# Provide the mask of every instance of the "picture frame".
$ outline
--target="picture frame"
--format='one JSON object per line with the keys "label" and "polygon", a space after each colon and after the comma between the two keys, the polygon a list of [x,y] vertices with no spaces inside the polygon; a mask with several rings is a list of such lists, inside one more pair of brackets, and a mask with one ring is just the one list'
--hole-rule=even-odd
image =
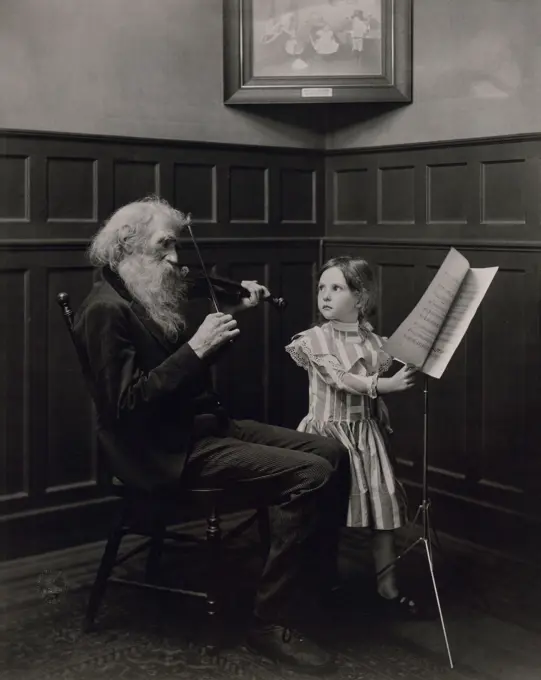
{"label": "picture frame", "polygon": [[373,102],[412,102],[412,0],[223,0],[224,54],[224,101],[225,105]]}

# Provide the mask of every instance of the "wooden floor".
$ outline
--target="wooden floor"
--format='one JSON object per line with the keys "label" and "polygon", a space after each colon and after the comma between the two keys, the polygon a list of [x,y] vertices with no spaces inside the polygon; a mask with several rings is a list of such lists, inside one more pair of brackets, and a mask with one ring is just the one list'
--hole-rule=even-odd
{"label": "wooden floor", "polygon": [[[129,680],[177,678],[214,680],[238,677],[256,680],[304,676],[292,673],[254,657],[243,646],[254,583],[261,565],[255,551],[256,535],[248,535],[232,549],[227,578],[236,589],[236,605],[227,613],[227,645],[218,660],[207,656],[198,641],[197,627],[205,622],[198,602],[111,585],[108,590],[95,633],[83,635],[80,626],[88,591],[103,546],[99,544],[0,565],[0,590],[2,621],[0,648],[0,679],[54,679],[75,680],[100,678]],[[450,670],[439,618],[406,623],[385,617],[375,603],[368,536],[354,530],[343,531],[341,569],[344,582],[328,617],[317,632],[337,654],[336,680],[539,680],[541,676],[541,566],[488,553],[443,537],[444,554],[435,550],[436,574],[455,669]],[[401,577],[415,595],[434,603],[431,581],[423,553],[413,553],[402,560]],[[166,556],[164,566],[166,578],[177,583],[181,572],[189,583],[196,581],[201,564],[198,552],[185,550]],[[141,563],[125,567],[125,572],[138,573]],[[406,546],[410,538],[401,536]]]}

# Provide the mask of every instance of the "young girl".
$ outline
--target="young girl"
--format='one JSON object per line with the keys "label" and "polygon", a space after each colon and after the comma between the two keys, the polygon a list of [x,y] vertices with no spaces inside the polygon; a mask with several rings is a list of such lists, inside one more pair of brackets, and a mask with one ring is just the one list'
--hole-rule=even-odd
{"label": "young girl", "polygon": [[386,446],[386,434],[392,432],[386,407],[379,395],[406,390],[413,386],[415,369],[405,366],[391,377],[380,377],[392,365],[392,358],[382,350],[382,338],[375,334],[366,317],[373,311],[375,292],[374,275],[365,260],[345,256],[330,259],[321,269],[318,288],[318,307],[324,323],[296,335],[286,349],[296,363],[307,370],[309,375],[309,412],[296,429],[338,439],[349,451],[351,470],[351,484],[347,522],[349,527],[369,527],[373,529],[373,549],[376,573],[382,572],[377,581],[377,589],[383,603],[413,616],[417,615],[417,606],[412,600],[400,593],[397,587],[394,567],[381,571],[395,559],[393,530],[403,524],[403,505],[399,497],[399,484],[395,479]]}

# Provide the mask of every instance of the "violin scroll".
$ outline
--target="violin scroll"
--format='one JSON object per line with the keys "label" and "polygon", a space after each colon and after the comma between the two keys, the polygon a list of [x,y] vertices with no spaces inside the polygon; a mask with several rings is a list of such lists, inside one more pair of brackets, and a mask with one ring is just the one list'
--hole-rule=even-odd
{"label": "violin scroll", "polygon": [[272,297],[264,298],[265,303],[266,302],[267,302],[279,310],[285,310],[287,306],[287,301],[282,297],[276,297],[270,296]]}

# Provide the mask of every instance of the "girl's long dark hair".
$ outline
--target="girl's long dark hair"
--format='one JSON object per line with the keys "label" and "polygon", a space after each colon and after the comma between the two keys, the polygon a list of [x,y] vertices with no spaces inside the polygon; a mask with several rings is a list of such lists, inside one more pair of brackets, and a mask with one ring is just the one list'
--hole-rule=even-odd
{"label": "girl's long dark hair", "polygon": [[318,275],[318,282],[325,271],[332,268],[338,268],[342,273],[347,284],[351,291],[358,294],[362,303],[359,312],[359,320],[360,322],[375,314],[376,310],[377,288],[375,276],[371,267],[366,260],[351,256],[345,255],[329,259],[321,268]]}

